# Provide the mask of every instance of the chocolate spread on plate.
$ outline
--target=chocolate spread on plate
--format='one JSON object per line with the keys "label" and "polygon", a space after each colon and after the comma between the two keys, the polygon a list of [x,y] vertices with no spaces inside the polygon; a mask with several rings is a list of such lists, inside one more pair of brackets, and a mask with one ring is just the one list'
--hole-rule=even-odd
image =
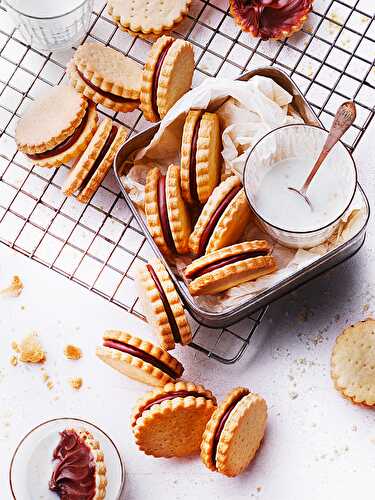
{"label": "chocolate spread on plate", "polygon": [[53,460],[57,461],[49,483],[49,489],[58,494],[62,500],[91,500],[95,497],[96,491],[96,479],[95,475],[96,467],[95,458],[90,449],[73,429],[68,429],[60,433],[61,439],[53,454]]}
{"label": "chocolate spread on plate", "polygon": [[166,193],[166,176],[162,175],[158,180],[157,193],[157,197],[159,210],[159,214],[162,230],[163,235],[166,243],[169,249],[174,253],[176,253],[176,249],[171,230],[169,222],[167,206]]}
{"label": "chocolate spread on plate", "polygon": [[278,36],[283,31],[287,31],[299,23],[300,19],[311,11],[312,0],[235,0],[233,3],[233,12],[243,19],[248,28],[252,28],[252,32],[254,36],[258,36],[264,40]]}
{"label": "chocolate spread on plate", "polygon": [[199,131],[202,118],[204,113],[202,112],[196,122],[194,128],[193,132],[190,152],[189,175],[190,192],[193,202],[198,204],[200,203],[197,190],[196,167],[196,162],[197,144],[199,135]]}
{"label": "chocolate spread on plate", "polygon": [[46,159],[54,156],[64,152],[70,148],[79,138],[87,122],[88,118],[88,109],[86,109],[86,112],[79,125],[70,136],[65,139],[64,141],[57,145],[52,149],[48,150],[44,152],[32,154],[27,154],[28,157],[33,160]]}
{"label": "chocolate spread on plate", "polygon": [[126,353],[143,360],[144,361],[163,371],[164,372],[174,379],[178,378],[178,374],[164,362],[137,347],[115,340],[106,340],[103,342],[103,346],[106,347],[119,350],[120,351]]}
{"label": "chocolate spread on plate", "polygon": [[90,80],[85,77],[83,73],[79,71],[77,67],[75,67],[76,70],[82,80],[92,89],[99,94],[103,96],[108,98],[117,103],[124,104],[130,102],[130,103],[134,101],[134,100],[121,96],[112,93],[107,91],[102,90],[101,88],[94,85]]}
{"label": "chocolate spread on plate", "polygon": [[156,273],[151,264],[147,264],[147,268],[151,276],[160,295],[168,320],[174,339],[176,343],[181,343],[181,338],[178,326],[174,315],[170,305],[167,297],[158,277]]}
{"label": "chocolate spread on plate", "polygon": [[155,65],[153,77],[152,86],[151,102],[152,110],[160,121],[160,117],[157,104],[157,92],[161,70],[163,63],[171,45],[173,44],[174,40],[169,40],[166,46],[162,50]]}

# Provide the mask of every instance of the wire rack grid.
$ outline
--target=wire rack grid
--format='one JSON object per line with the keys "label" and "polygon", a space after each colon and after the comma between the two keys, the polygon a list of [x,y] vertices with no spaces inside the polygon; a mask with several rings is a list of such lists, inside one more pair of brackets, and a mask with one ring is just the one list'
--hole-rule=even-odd
{"label": "wire rack grid", "polygon": [[[134,286],[134,269],[139,261],[146,261],[153,253],[122,197],[112,173],[108,175],[88,205],[82,206],[73,198],[64,198],[60,189],[68,168],[46,169],[35,166],[16,150],[14,139],[15,124],[30,101],[40,94],[46,87],[60,83],[65,77],[65,66],[75,50],[44,54],[26,45],[9,19],[4,6],[0,4],[0,241],[139,317],[143,317]],[[374,115],[375,77],[373,62],[375,50],[374,0],[315,0],[312,12],[302,31],[282,42],[257,40],[240,31],[229,14],[228,0],[193,0],[189,15],[176,29],[174,35],[188,40],[193,44],[196,61],[194,87],[206,78],[219,76],[236,77],[244,71],[267,65],[275,65],[289,74],[300,88],[324,125],[329,128],[338,105],[345,100],[353,99],[357,106],[357,120],[345,136],[348,149],[354,150]],[[191,320],[194,333],[193,347],[224,363],[232,363],[240,358],[264,315],[262,311],[226,329],[211,330]],[[95,1],[91,24],[86,39],[100,42],[120,50],[140,64],[144,62],[151,43],[139,38],[134,38],[118,29],[106,11],[105,1]],[[149,126],[138,110],[128,114],[112,113],[99,105],[99,112],[126,126],[130,136]]]}

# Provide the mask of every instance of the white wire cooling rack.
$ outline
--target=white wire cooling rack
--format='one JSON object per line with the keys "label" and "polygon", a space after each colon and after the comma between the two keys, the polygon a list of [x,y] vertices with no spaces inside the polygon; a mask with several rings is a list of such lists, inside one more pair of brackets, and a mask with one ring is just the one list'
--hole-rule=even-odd
{"label": "white wire cooling rack", "polygon": [[[59,84],[64,78],[65,65],[75,50],[44,54],[26,45],[0,2],[0,241],[134,314],[143,317],[133,286],[135,264],[151,257],[151,250],[120,193],[112,172],[107,177],[88,205],[81,205],[73,198],[64,198],[60,189],[68,167],[63,166],[58,169],[44,169],[36,166],[16,150],[14,139],[15,125],[27,104],[49,86]],[[353,151],[374,115],[375,89],[374,57],[375,53],[375,4],[373,0],[315,0],[312,12],[302,31],[282,42],[256,40],[238,29],[228,11],[228,0],[193,0],[189,16],[177,27],[174,35],[189,40],[194,46],[196,61],[194,86],[207,77],[236,77],[244,71],[269,64],[279,67],[289,74],[304,94],[324,125],[329,127],[339,103],[352,98],[357,105],[357,120],[346,135],[347,146]],[[194,334],[193,347],[224,363],[233,363],[241,357],[265,311],[225,329],[212,330],[193,322]],[[140,63],[144,63],[150,44],[140,38],[134,38],[118,29],[106,11],[105,1],[95,1],[91,25],[86,38],[112,46]],[[113,113],[99,106],[100,113],[111,117],[128,128],[130,134],[140,131],[149,125],[138,110],[131,113]]]}

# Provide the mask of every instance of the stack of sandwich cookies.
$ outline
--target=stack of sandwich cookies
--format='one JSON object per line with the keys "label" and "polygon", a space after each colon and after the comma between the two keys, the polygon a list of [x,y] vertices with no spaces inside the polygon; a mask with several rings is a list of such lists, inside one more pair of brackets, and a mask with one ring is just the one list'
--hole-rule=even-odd
{"label": "stack of sandwich cookies", "polygon": [[188,245],[191,228],[190,215],[181,194],[180,181],[180,171],[179,167],[175,165],[171,165],[164,176],[156,166],[147,173],[145,189],[145,211],[147,224],[151,235],[163,254],[168,257],[170,257],[175,254],[184,254],[188,253],[189,249]]}
{"label": "stack of sandwich cookies", "polygon": [[16,130],[16,141],[18,149],[24,153],[36,164],[43,167],[57,167],[82,153],[92,137],[97,127],[98,118],[95,106],[91,104],[73,89],[66,85],[60,85],[49,89],[42,97],[32,103],[18,123]]}
{"label": "stack of sandwich cookies", "polygon": [[138,271],[138,279],[140,291],[140,297],[147,320],[153,327],[158,337],[161,348],[168,350],[174,349],[176,344],[186,345],[190,343],[192,338],[191,330],[184,311],[183,305],[171,279],[163,264],[158,260],[154,260],[147,264],[143,264]]}
{"label": "stack of sandwich cookies", "polygon": [[162,35],[167,34],[175,28],[187,15],[191,0],[109,0],[108,5],[108,11],[120,29],[129,33],[134,36],[139,36],[154,39]]}
{"label": "stack of sandwich cookies", "polygon": [[218,183],[220,179],[221,167],[220,155],[221,149],[221,139],[219,119],[217,114],[213,113],[205,112],[201,110],[191,110],[187,115],[184,126],[183,131],[181,151],[181,188],[184,199],[190,204],[204,204],[207,200]]}
{"label": "stack of sandwich cookies", "polygon": [[189,248],[191,253],[195,256],[200,256],[214,251],[237,242],[241,237],[251,218],[251,211],[243,188],[240,179],[236,176],[230,176],[215,188],[204,206],[202,211],[189,238]]}
{"label": "stack of sandwich cookies", "polygon": [[127,133],[126,129],[122,126],[114,124],[111,119],[105,118],[100,124],[84,153],[70,172],[62,187],[62,191],[68,196],[70,196],[77,191],[77,200],[83,203],[87,203],[96,191],[112,165],[115,156],[118,151],[126,139]]}
{"label": "stack of sandwich cookies", "polygon": [[255,241],[239,243],[219,250],[204,256],[193,261],[185,270],[185,277],[190,280],[189,287],[190,293],[194,296],[215,294],[233,287],[245,282],[250,281],[271,273],[276,270],[276,263],[274,257],[270,256],[271,248],[269,243],[263,240],[255,240]]}
{"label": "stack of sandwich cookies", "polygon": [[199,385],[189,382],[180,381],[176,383],[169,383],[162,389],[151,391],[138,401],[133,413],[132,422],[133,431],[136,443],[141,450],[148,455],[167,458],[188,456],[199,451],[203,433],[207,423],[216,408],[216,400],[210,391]]}
{"label": "stack of sandwich cookies", "polygon": [[139,99],[141,86],[142,74],[142,67],[134,61],[115,49],[96,43],[86,42],[77,49],[72,60],[68,63],[67,72],[71,85],[79,92],[94,102],[101,105],[118,112],[125,112],[132,111],[139,107],[140,103]]}
{"label": "stack of sandwich cookies", "polygon": [[121,331],[106,331],[103,337],[103,345],[96,348],[96,355],[104,362],[128,377],[152,386],[161,387],[169,382],[173,382],[180,378],[184,369],[181,363],[167,352],[160,348],[149,342]]}
{"label": "stack of sandwich cookies", "polygon": [[210,470],[219,472],[230,477],[236,476],[243,472],[253,459],[259,447],[264,436],[267,417],[267,406],[265,400],[257,394],[251,393],[248,389],[240,387],[231,391],[223,402],[216,410],[209,421],[203,435],[201,447],[201,457],[203,462]]}
{"label": "stack of sandwich cookies", "polygon": [[194,55],[192,46],[189,42],[167,36],[163,36],[154,43],[148,57],[143,72],[141,94],[140,93],[141,108],[146,119],[152,122],[156,122],[163,118],[172,106],[189,90],[191,86],[194,67]]}

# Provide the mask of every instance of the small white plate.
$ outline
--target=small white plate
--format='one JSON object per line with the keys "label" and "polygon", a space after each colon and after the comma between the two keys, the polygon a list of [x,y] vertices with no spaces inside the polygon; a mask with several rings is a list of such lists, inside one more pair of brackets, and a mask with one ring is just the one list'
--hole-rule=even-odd
{"label": "small white plate", "polygon": [[107,486],[106,497],[110,500],[119,500],[123,491],[125,482],[125,468],[118,450],[111,438],[98,427],[83,420],[72,418],[59,418],[42,423],[33,429],[21,440],[14,453],[10,466],[10,487],[15,500],[56,500],[56,494],[50,491],[48,485],[54,466],[52,459],[53,452],[59,441],[60,437],[59,433],[66,429],[83,427],[90,432],[98,440],[103,451],[107,472]]}

